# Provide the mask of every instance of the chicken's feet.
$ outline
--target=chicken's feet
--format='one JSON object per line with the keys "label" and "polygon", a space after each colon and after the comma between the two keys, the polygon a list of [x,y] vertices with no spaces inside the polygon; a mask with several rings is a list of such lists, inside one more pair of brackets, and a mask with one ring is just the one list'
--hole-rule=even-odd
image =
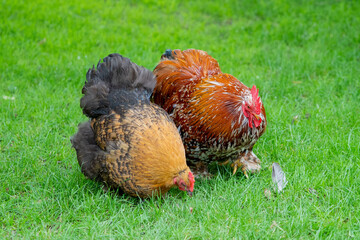
{"label": "chicken's feet", "polygon": [[238,159],[234,161],[231,163],[231,167],[233,167],[233,175],[235,175],[235,174],[240,167],[246,178],[248,178],[249,177],[247,173],[250,172],[252,173],[260,171],[261,167],[259,158],[251,151],[247,151],[249,150],[246,151],[241,153]]}

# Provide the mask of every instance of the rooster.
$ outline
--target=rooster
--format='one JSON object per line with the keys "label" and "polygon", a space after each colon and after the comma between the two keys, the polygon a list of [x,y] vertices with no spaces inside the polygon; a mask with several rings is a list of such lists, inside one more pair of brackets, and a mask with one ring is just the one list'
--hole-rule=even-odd
{"label": "rooster", "polygon": [[191,195],[194,187],[194,177],[186,163],[185,152],[180,136],[174,123],[165,111],[156,105],[150,102],[149,98],[157,81],[152,72],[134,63],[118,54],[111,54],[97,65],[97,69],[93,68],[89,69],[86,76],[87,81],[82,90],[83,96],[80,102],[84,114],[89,117],[90,121],[80,124],[77,132],[72,139],[72,144],[76,151],[78,162],[84,175],[93,180],[105,183],[107,187],[118,189],[132,196],[143,198],[162,195],[175,186]]}
{"label": "rooster", "polygon": [[221,72],[218,62],[204,51],[191,49],[185,51],[175,50],[168,50],[162,55],[161,60],[154,70],[157,80],[153,95],[153,101],[168,112],[178,128],[184,144],[187,158],[190,167],[198,170],[203,169],[210,163],[216,161],[221,164],[226,164],[230,163],[233,168],[233,175],[240,167],[247,178],[247,171],[253,172],[260,170],[260,161],[253,151],[253,146],[265,130],[267,124],[265,110],[255,85],[250,89],[230,74],[226,74]]}

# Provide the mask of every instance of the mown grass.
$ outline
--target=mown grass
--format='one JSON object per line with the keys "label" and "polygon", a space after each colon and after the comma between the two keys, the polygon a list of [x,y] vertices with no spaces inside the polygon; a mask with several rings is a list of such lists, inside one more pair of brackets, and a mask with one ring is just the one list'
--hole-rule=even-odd
{"label": "mown grass", "polygon": [[[86,238],[203,239],[253,238],[262,239],[292,238],[297,239],[339,239],[360,237],[359,203],[360,109],[360,4],[356,1],[225,1],[207,3],[200,1],[144,1],[140,3],[121,1],[21,1],[5,1],[0,9],[0,114],[0,178],[1,184],[0,201],[0,238],[28,238],[77,239]],[[179,49],[196,48],[205,50],[216,58],[224,71],[234,75],[247,85],[257,84],[268,115],[268,130],[255,146],[255,152],[262,160],[263,172],[246,179],[240,173],[231,177],[231,169],[224,167],[213,167],[214,179],[196,181],[195,195],[191,198],[173,189],[165,199],[141,200],[104,192],[99,184],[87,180],[80,172],[69,138],[76,132],[78,123],[85,120],[78,105],[87,69],[109,53],[117,52],[150,69],[154,67],[163,51],[168,48]],[[272,194],[271,199],[265,198],[264,189],[271,189],[271,162],[279,162],[286,173],[289,183],[282,195]]]}

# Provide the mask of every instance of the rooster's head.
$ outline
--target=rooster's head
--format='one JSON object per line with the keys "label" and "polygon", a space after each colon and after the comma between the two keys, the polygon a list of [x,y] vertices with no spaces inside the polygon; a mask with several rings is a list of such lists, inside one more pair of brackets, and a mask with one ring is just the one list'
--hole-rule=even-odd
{"label": "rooster's head", "polygon": [[260,124],[262,120],[260,116],[261,110],[261,103],[260,98],[258,95],[258,90],[254,84],[253,87],[251,89],[251,93],[252,97],[250,101],[246,101],[242,106],[242,109],[245,116],[246,117],[248,118],[249,126],[250,128],[254,128],[253,127],[252,123],[254,122],[255,127],[258,127]]}

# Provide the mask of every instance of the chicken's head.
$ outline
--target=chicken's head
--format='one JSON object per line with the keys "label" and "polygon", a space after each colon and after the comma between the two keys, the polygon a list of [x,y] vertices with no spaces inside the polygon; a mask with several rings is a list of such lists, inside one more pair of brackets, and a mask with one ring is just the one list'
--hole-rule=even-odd
{"label": "chicken's head", "polygon": [[186,191],[191,197],[193,192],[194,187],[195,179],[191,171],[189,170],[186,171],[183,171],[179,173],[179,175],[174,178],[173,181],[174,185],[175,185],[182,191]]}
{"label": "chicken's head", "polygon": [[262,120],[260,116],[259,116],[261,112],[261,103],[260,98],[258,95],[258,90],[254,84],[251,90],[252,99],[251,101],[247,101],[242,105],[242,109],[245,116],[246,117],[248,118],[249,126],[250,128],[254,128],[253,127],[252,123],[254,122],[255,127],[258,127],[260,124]]}

